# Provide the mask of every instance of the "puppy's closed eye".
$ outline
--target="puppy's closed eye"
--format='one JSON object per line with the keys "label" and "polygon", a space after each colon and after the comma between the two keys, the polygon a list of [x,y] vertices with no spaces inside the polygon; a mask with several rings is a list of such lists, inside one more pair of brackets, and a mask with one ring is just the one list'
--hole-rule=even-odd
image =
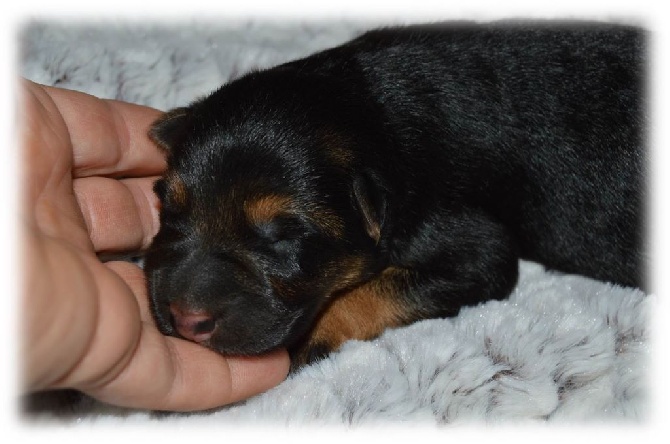
{"label": "puppy's closed eye", "polygon": [[277,216],[271,220],[258,224],[256,228],[258,233],[263,239],[272,244],[284,241],[287,241],[299,238],[307,234],[307,229],[296,217],[288,216]]}
{"label": "puppy's closed eye", "polygon": [[281,253],[287,248],[292,246],[305,235],[308,234],[308,228],[303,221],[300,220],[297,215],[292,214],[292,203],[291,199],[285,196],[280,196],[270,195],[246,203],[245,207],[245,211],[248,221],[253,228],[262,243],[267,246],[276,250]]}
{"label": "puppy's closed eye", "polygon": [[315,232],[312,228],[298,218],[293,216],[280,216],[261,224],[256,227],[256,231],[263,245],[272,251],[280,255],[287,254],[298,249],[305,238]]}

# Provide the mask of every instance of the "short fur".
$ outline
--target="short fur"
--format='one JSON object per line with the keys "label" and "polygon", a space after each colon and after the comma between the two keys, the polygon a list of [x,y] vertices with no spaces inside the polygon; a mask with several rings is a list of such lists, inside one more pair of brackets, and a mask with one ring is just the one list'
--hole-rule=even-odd
{"label": "short fur", "polygon": [[216,321],[215,333],[202,344],[225,354],[259,354],[282,346],[291,349],[294,367],[327,354],[349,338],[373,338],[387,327],[407,324],[419,319],[456,315],[463,306],[506,297],[517,282],[519,258],[541,262],[549,268],[641,288],[644,281],[643,225],[645,176],[643,79],[644,33],[633,27],[588,23],[531,23],[475,25],[464,22],[441,25],[386,29],[369,32],[349,43],[278,67],[248,74],[187,107],[168,112],[152,129],[152,136],[168,153],[169,171],[155,189],[162,202],[161,227],[145,260],[153,311],[163,333],[177,335],[170,318],[170,305],[210,314]]}

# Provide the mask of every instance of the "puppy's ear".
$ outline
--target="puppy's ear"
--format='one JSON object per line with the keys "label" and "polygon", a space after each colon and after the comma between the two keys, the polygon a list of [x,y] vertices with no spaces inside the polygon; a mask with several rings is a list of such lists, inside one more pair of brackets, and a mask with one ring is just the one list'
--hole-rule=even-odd
{"label": "puppy's ear", "polygon": [[359,175],[354,179],[353,186],[353,197],[362,217],[367,234],[378,244],[381,237],[381,232],[383,224],[386,207],[386,202],[379,188],[375,183],[374,180],[366,175]]}
{"label": "puppy's ear", "polygon": [[181,107],[170,110],[156,120],[149,131],[149,137],[162,149],[168,153],[172,152],[173,148],[180,142],[188,130],[187,125],[189,118],[189,109],[185,107]]}

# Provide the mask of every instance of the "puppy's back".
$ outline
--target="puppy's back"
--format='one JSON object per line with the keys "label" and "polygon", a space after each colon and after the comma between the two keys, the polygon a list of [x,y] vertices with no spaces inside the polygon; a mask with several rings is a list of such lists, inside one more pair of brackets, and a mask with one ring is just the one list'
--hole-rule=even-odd
{"label": "puppy's back", "polygon": [[541,262],[553,268],[635,286],[643,286],[643,234],[645,158],[643,133],[646,121],[644,98],[645,54],[645,32],[636,27],[594,23],[523,23],[480,25],[461,23],[379,30],[368,33],[350,44],[370,92],[382,110],[379,120],[391,132],[400,148],[390,149],[387,158],[411,171],[423,171],[430,182],[412,181],[417,193],[443,193],[437,200],[484,206],[513,231],[522,257]]}

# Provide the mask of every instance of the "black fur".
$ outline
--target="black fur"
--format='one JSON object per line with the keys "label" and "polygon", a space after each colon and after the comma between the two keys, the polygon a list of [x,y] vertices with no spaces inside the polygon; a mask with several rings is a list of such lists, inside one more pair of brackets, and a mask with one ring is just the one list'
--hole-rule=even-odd
{"label": "black fur", "polygon": [[[223,353],[256,354],[279,347],[305,343],[314,320],[330,298],[371,279],[390,266],[409,271],[407,280],[392,284],[399,290],[393,295],[407,311],[406,320],[456,315],[462,306],[507,297],[517,280],[519,258],[541,262],[549,268],[641,288],[644,281],[643,225],[645,177],[644,32],[634,27],[591,23],[525,23],[487,24],[454,23],[372,31],[345,45],[264,71],[252,72],[157,123],[151,134],[168,151],[169,169],[180,176],[188,193],[186,202],[176,206],[163,180],[155,188],[163,203],[160,230],[146,259],[152,305],[159,326],[168,334],[175,334],[166,306],[174,301],[214,314],[219,329],[206,345]],[[296,213],[256,227],[243,217],[241,208],[251,199],[270,194],[291,195],[301,206]],[[337,275],[344,259],[354,256],[363,260],[357,281],[340,288]],[[339,234],[328,233],[306,213],[315,207],[334,214],[343,223]],[[308,356],[323,355],[329,348],[320,342]]]}

